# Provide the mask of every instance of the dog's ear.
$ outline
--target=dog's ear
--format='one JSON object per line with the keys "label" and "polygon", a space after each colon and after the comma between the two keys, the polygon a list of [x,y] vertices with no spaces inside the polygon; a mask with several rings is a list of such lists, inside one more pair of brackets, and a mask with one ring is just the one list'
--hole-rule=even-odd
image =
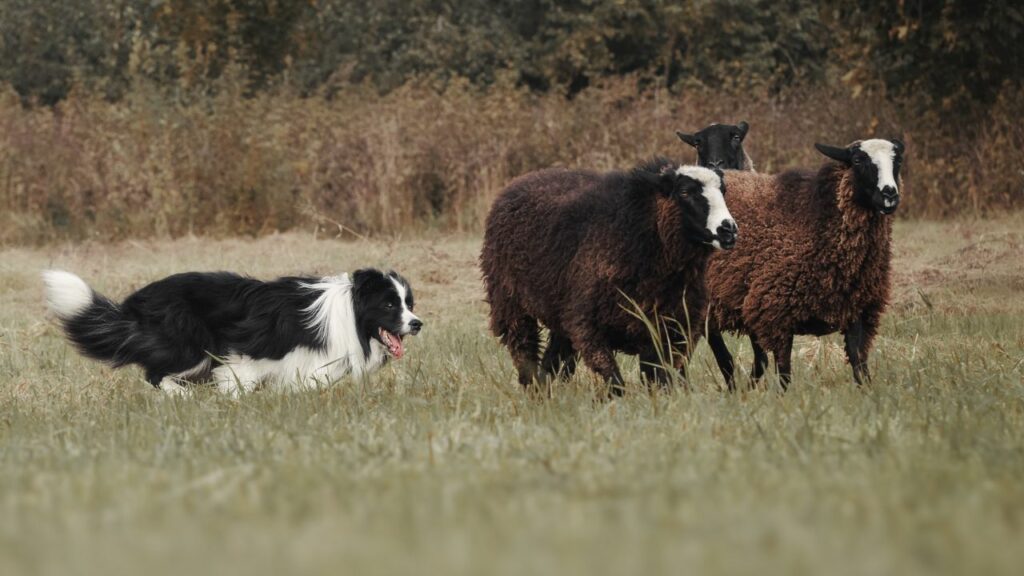
{"label": "dog's ear", "polygon": [[358,269],[350,275],[350,281],[352,285],[352,294],[354,299],[358,299],[369,282],[375,278],[380,278],[385,275],[378,270],[371,268]]}

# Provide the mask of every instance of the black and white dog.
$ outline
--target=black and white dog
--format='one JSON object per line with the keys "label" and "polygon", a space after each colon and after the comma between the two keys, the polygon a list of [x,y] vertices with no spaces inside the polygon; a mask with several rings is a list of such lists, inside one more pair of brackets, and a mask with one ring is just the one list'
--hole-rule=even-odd
{"label": "black and white dog", "polygon": [[262,387],[285,389],[315,387],[331,383],[347,375],[361,376],[378,368],[390,357],[400,359],[404,354],[403,336],[419,333],[423,323],[414,313],[413,293],[407,281],[397,273],[364,268],[354,273],[325,278],[287,277],[265,282],[225,272],[176,274],[143,287],[119,304],[93,291],[80,277],[65,271],[46,271],[43,275],[49,307],[60,320],[67,336],[84,355],[118,366],[140,364],[152,386],[174,393],[184,391],[182,383],[212,381],[224,394],[235,395]]}

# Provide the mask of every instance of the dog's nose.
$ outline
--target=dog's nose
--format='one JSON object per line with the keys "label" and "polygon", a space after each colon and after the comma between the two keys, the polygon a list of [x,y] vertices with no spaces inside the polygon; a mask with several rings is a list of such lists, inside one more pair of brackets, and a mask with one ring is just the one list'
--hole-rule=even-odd
{"label": "dog's nose", "polygon": [[423,325],[422,321],[418,319],[414,319],[409,322],[410,330],[413,335],[417,334],[421,329]]}

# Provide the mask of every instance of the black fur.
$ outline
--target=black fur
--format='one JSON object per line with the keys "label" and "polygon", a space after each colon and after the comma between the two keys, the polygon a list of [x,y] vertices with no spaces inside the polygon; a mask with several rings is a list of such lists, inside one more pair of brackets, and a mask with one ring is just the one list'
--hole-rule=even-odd
{"label": "black fur", "polygon": [[[323,291],[309,287],[324,280],[312,277],[286,277],[266,282],[226,272],[203,273],[190,272],[173,275],[143,287],[118,304],[95,292],[88,307],[72,316],[61,319],[66,335],[84,355],[110,363],[114,367],[137,364],[143,367],[148,382],[159,388],[162,378],[187,372],[206,363],[206,369],[189,375],[189,380],[198,381],[207,378],[220,359],[233,354],[258,359],[278,360],[299,347],[325,352],[328,344],[316,326],[310,326],[310,308]],[[390,278],[398,280],[407,289],[406,301],[411,311],[412,291],[407,282],[395,272],[386,273],[373,269],[361,269],[352,274],[352,303],[357,331],[364,356],[370,357],[370,340],[380,340],[379,328],[402,335],[402,310],[398,292]],[[417,333],[422,324],[416,319],[412,333]]]}
{"label": "black fur", "polygon": [[[380,340],[377,329],[381,327],[395,334],[400,334],[402,327],[402,308],[398,293],[390,279],[394,278],[407,289],[405,303],[411,312],[414,307],[413,291],[404,277],[393,271],[384,274],[374,269],[363,269],[352,274],[353,288],[353,304],[357,321],[357,331],[364,354],[368,357],[370,353],[370,339]],[[416,320],[411,333],[416,334],[423,324]]]}
{"label": "black fur", "polygon": [[735,170],[752,169],[747,164],[748,160],[742,145],[744,139],[749,129],[749,125],[744,120],[737,125],[713,124],[693,134],[689,134],[678,131],[676,133],[680,140],[696,149],[698,153],[698,165],[710,168],[724,170]]}

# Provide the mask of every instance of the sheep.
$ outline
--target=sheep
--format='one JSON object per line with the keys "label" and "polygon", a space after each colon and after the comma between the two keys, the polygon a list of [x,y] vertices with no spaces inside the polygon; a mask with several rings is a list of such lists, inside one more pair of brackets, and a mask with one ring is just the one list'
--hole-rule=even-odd
{"label": "sheep", "polygon": [[828,162],[815,173],[793,171],[774,176],[742,171],[727,171],[724,178],[730,191],[730,205],[745,230],[745,242],[725,257],[712,258],[706,277],[710,303],[707,337],[730,391],[735,389],[733,360],[722,338],[722,330],[750,335],[755,357],[751,376],[754,382],[762,377],[767,364],[766,350],[774,354],[783,390],[791,379],[791,356],[794,334],[823,336],[838,331],[844,335],[846,353],[858,386],[870,378],[866,360],[889,299],[892,215],[900,202],[899,185],[904,146],[899,140],[873,139],[855,142],[844,148],[815,144],[816,149],[834,162]]}
{"label": "sheep", "polygon": [[[490,329],[510,351],[521,384],[526,388],[551,376],[567,378],[575,371],[577,356],[609,385],[613,394],[623,394],[623,380],[613,354],[616,350],[640,356],[643,376],[650,382],[667,380],[660,360],[671,357],[672,349],[658,349],[653,341],[660,340],[666,348],[691,342],[704,323],[699,313],[706,308],[703,274],[712,251],[734,247],[738,231],[726,205],[720,172],[694,166],[680,166],[660,157],[632,169],[602,174],[583,170],[549,169],[523,175],[509,184],[496,200],[488,216],[480,260],[490,311]],[[658,318],[659,339],[655,339],[631,307],[635,303],[646,316]],[[539,365],[539,322],[551,331],[547,348]]]}
{"label": "sheep", "polygon": [[737,125],[712,124],[693,134],[684,133],[680,131],[675,132],[681,141],[695,148],[698,154],[698,165],[714,169],[729,170],[754,170],[753,162],[742,146],[743,141],[748,132],[749,126],[747,122],[742,121]]}
{"label": "sheep", "polygon": [[[714,123],[693,134],[675,131],[680,140],[696,149],[698,166],[726,170],[743,170],[754,171],[753,162],[742,145],[749,130],[749,124],[742,120],[737,126]],[[718,364],[731,389],[734,384],[734,362],[721,332],[713,326],[708,326],[707,339]],[[760,362],[765,363],[763,351],[758,356]],[[755,343],[755,352],[762,350]],[[708,283],[714,283],[709,278]]]}

